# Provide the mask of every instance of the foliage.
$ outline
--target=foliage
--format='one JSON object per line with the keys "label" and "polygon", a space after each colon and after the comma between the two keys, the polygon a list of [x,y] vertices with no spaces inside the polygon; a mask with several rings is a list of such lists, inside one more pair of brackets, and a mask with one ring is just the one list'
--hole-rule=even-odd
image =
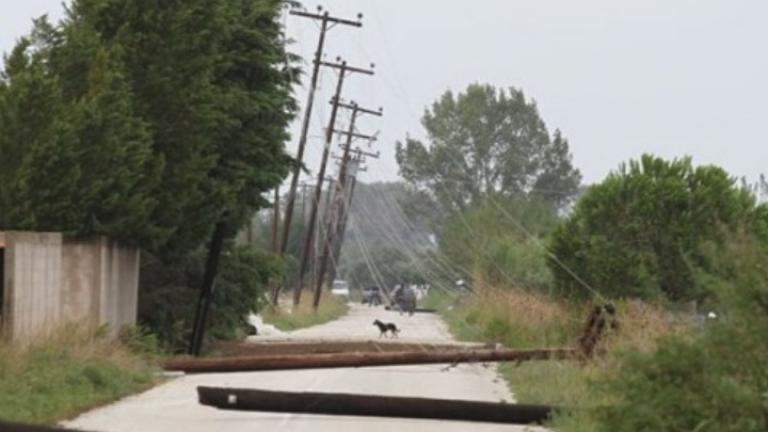
{"label": "foliage", "polygon": [[158,233],[149,216],[157,203],[149,193],[156,185],[161,164],[153,159],[146,123],[136,116],[133,109],[134,100],[121,69],[122,64],[116,49],[99,45],[98,36],[87,23],[74,20],[57,28],[52,26],[43,18],[36,21],[34,30],[30,36],[21,40],[6,61],[0,84],[5,89],[0,97],[0,151],[4,155],[0,177],[0,227],[19,229],[58,230],[86,234],[106,234],[133,242],[147,240]]}
{"label": "foliage", "polygon": [[463,267],[467,272],[481,275],[485,282],[494,285],[505,285],[547,291],[551,286],[551,273],[546,264],[546,255],[540,239],[554,227],[557,221],[557,216],[551,207],[545,203],[522,200],[508,200],[487,198],[471,209],[457,212],[449,218],[441,233],[440,240],[440,251],[458,267]]}
{"label": "foliage", "polygon": [[[137,354],[125,346],[104,336],[104,332],[86,332],[81,329],[69,327],[29,347],[9,345],[0,345],[0,418],[5,421],[35,424],[53,424],[98,405],[107,403],[149,387],[156,382],[155,368],[151,359],[143,354]],[[135,337],[137,343],[141,338]]]}
{"label": "foliage", "polygon": [[347,313],[349,308],[345,299],[329,292],[325,292],[321,299],[319,306],[316,311],[312,305],[312,296],[306,295],[302,296],[300,305],[289,312],[273,308],[265,308],[262,313],[264,322],[273,325],[280,330],[289,331],[322,324],[338,319]]}
{"label": "foliage", "polygon": [[576,192],[581,178],[579,171],[573,168],[567,141],[558,130],[551,136],[539,114],[535,102],[527,100],[522,91],[514,88],[497,89],[489,85],[472,84],[462,93],[455,95],[449,90],[427,110],[422,119],[429,141],[429,147],[411,137],[397,144],[397,158],[402,176],[419,189],[429,191],[443,207],[450,209],[465,209],[479,202],[484,196],[533,197],[549,202],[554,208],[562,208]]}
{"label": "foliage", "polygon": [[[141,275],[141,284],[153,288],[141,291],[139,301],[139,321],[154,329],[164,350],[180,351],[186,348],[197,303],[197,295],[202,279],[206,254],[203,250],[199,250],[172,267],[168,267],[157,257],[145,254],[144,259],[145,263]],[[247,248],[235,248],[230,252],[225,253],[222,258],[220,275],[217,280],[208,322],[207,340],[243,338],[248,332],[247,316],[252,312],[260,309],[266,300],[264,296],[269,280],[282,274],[282,266],[275,256]]]}
{"label": "foliage", "polygon": [[714,322],[708,323],[700,333],[692,337],[677,336],[665,338],[654,353],[628,352],[619,366],[596,381],[590,393],[590,399],[604,402],[585,410],[564,415],[558,422],[562,431],[673,431],[688,430],[701,432],[714,431],[764,431],[768,426],[768,370],[764,367],[768,354],[768,255],[762,242],[743,234],[725,245],[711,249],[709,253],[716,253],[716,263],[711,271],[701,277],[717,294],[720,317]]}
{"label": "foliage", "polygon": [[[667,161],[645,154],[641,159],[622,166],[600,184],[590,187],[576,205],[572,215],[554,231],[551,237],[551,251],[559,260],[602,294],[610,296],[636,296],[646,298],[664,296],[672,300],[701,299],[707,292],[696,285],[693,276],[694,268],[709,268],[712,262],[701,253],[701,245],[708,241],[720,242],[723,238],[721,227],[733,227],[743,224],[767,240],[768,208],[756,205],[754,196],[745,190],[739,189],[725,171],[715,166],[694,167],[689,158]],[[555,277],[557,291],[567,295],[590,294],[557,262],[551,259],[549,263]]]}
{"label": "foliage", "polygon": [[54,26],[42,18],[6,59],[0,82],[0,151],[4,155],[0,177],[0,228],[70,231],[79,234],[103,234],[149,249],[169,262],[201,246],[208,239],[215,224],[224,219],[234,230],[266,202],[261,194],[278,184],[287,173],[291,162],[283,146],[295,107],[291,93],[294,57],[285,52],[280,17],[281,0],[199,0],[162,2],[125,0],[76,0],[68,7],[65,19]]}

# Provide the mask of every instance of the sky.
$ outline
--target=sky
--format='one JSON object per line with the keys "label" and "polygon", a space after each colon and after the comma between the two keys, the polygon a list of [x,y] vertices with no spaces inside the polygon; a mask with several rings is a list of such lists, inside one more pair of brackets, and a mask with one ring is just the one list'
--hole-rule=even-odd
{"label": "sky", "polygon": [[[395,142],[408,136],[425,138],[420,120],[425,108],[447,90],[460,91],[473,82],[520,88],[535,101],[550,130],[560,129],[569,140],[574,161],[588,183],[598,182],[622,162],[648,152],[671,158],[690,155],[697,164],[718,164],[735,176],[753,178],[768,170],[768,144],[762,129],[768,110],[768,57],[765,53],[768,29],[764,24],[768,6],[765,0],[655,0],[633,1],[599,0],[485,0],[463,1],[427,0],[324,0],[321,5],[333,15],[352,19],[362,12],[363,28],[336,26],[329,32],[325,50],[327,61],[341,56],[351,65],[365,67],[375,62],[375,76],[351,75],[346,82],[342,97],[366,107],[384,109],[384,117],[362,117],[358,131],[379,136],[369,151],[381,151],[381,158],[368,160],[368,171],[360,176],[366,181],[398,179],[398,169],[394,157]],[[47,12],[54,18],[62,16],[61,0],[0,0],[0,50],[8,52],[16,39],[30,29],[31,18]],[[335,83],[335,72],[324,70],[312,119],[307,159],[309,168],[316,171],[322,150],[322,135],[330,110],[329,102]],[[320,30],[314,21],[286,15],[284,20],[289,37],[295,41],[289,48],[304,57],[307,74]],[[304,104],[307,86],[297,88],[296,97]],[[291,128],[296,139],[300,128],[300,117]],[[315,10],[317,2],[304,2],[308,10]],[[340,117],[339,127],[346,127],[346,114]]]}

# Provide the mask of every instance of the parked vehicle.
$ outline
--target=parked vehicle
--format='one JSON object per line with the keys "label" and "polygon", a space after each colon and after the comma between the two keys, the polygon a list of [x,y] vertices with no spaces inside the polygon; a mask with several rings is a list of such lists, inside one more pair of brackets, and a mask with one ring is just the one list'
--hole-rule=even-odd
{"label": "parked vehicle", "polygon": [[350,293],[349,286],[347,282],[343,280],[334,280],[331,291],[335,295],[336,295],[348,298]]}
{"label": "parked vehicle", "polygon": [[414,314],[416,307],[416,294],[413,288],[405,285],[397,285],[394,291],[394,298],[396,305],[400,311],[401,314],[406,313],[410,315]]}
{"label": "parked vehicle", "polygon": [[364,288],[362,292],[362,304],[367,304],[370,306],[377,306],[383,303],[381,289],[377,286],[369,286],[371,287]]}

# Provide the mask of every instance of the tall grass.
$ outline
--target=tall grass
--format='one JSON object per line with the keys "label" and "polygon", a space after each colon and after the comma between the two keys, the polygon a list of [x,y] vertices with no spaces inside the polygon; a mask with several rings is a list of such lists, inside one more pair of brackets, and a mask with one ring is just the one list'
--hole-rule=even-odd
{"label": "tall grass", "polygon": [[[439,308],[454,336],[462,340],[500,343],[508,348],[572,347],[576,345],[592,305],[588,303],[570,303],[554,300],[543,295],[514,288],[501,288],[489,287],[463,299],[433,294],[428,301]],[[645,351],[652,351],[659,336],[683,328],[661,305],[651,305],[637,301],[622,301],[617,303],[618,330],[607,336],[599,347],[600,355],[588,362],[564,361],[547,361],[500,364],[499,369],[519,402],[574,406],[583,404],[589,392],[588,383],[605,369],[617,367],[613,353],[632,347]]]}
{"label": "tall grass", "polygon": [[318,309],[315,311],[312,306],[312,296],[308,295],[304,295],[298,307],[294,307],[289,311],[272,308],[265,308],[262,314],[264,322],[273,325],[279,329],[285,331],[289,331],[321,324],[335,320],[346,314],[349,309],[346,299],[342,297],[334,295],[329,292],[325,292],[321,299]]}
{"label": "tall grass", "polygon": [[156,381],[152,342],[147,342],[147,337],[134,332],[119,342],[107,337],[105,329],[87,330],[79,327],[69,326],[29,346],[0,343],[0,420],[34,424],[51,424],[71,417],[90,408],[107,403],[151,387]]}

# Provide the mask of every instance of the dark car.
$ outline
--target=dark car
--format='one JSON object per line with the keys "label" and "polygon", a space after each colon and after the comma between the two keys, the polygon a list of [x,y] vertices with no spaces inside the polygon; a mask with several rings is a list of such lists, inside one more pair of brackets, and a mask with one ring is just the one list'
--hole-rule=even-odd
{"label": "dark car", "polygon": [[372,286],[363,289],[362,294],[362,304],[367,304],[370,306],[377,306],[382,304],[382,297],[380,289],[378,286]]}

